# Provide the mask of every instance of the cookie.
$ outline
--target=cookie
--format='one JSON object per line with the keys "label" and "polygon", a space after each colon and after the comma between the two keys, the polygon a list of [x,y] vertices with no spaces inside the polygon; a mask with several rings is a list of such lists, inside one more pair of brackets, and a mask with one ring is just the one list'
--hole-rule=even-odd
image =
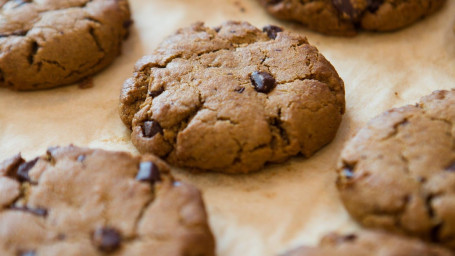
{"label": "cookie", "polygon": [[449,251],[439,247],[425,243],[419,240],[375,231],[361,231],[363,232],[353,234],[343,235],[332,233],[324,237],[321,241],[319,247],[301,247],[285,254],[282,256],[369,256],[409,256],[413,255],[426,256],[453,256],[454,254]]}
{"label": "cookie", "polygon": [[131,23],[129,7],[127,0],[73,0],[69,1],[55,0],[40,1],[22,0],[2,0],[0,4],[0,87],[5,87],[15,90],[33,90],[49,88],[70,84],[96,73],[107,66],[120,54],[122,40],[128,35],[128,28]]}
{"label": "cookie", "polygon": [[243,173],[259,170],[267,162],[281,162],[299,153],[309,157],[333,139],[340,123],[345,107],[343,82],[333,67],[304,36],[285,31],[275,26],[265,26],[262,31],[248,23],[230,21],[216,28],[209,28],[200,23],[179,30],[163,42],[153,54],[138,61],[133,76],[125,82],[120,99],[120,114],[123,121],[132,131],[132,142],[141,153],[151,152],[178,166],[197,169],[236,173]]}
{"label": "cookie", "polygon": [[68,146],[48,149],[47,154],[27,162],[18,155],[0,164],[0,256],[39,256],[82,255],[86,256],[105,255],[214,255],[214,239],[207,223],[207,218],[200,192],[192,186],[173,179],[166,164],[153,155],[134,156],[124,152],[116,152]]}
{"label": "cookie", "polygon": [[315,0],[258,0],[261,5],[272,15],[280,19],[287,20],[296,21],[311,29],[325,34],[343,36],[352,36],[356,34],[358,30],[378,31],[382,32],[387,31],[391,31],[406,27],[435,12],[441,8],[446,0]]}
{"label": "cookie", "polygon": [[359,131],[355,137],[343,149],[338,167],[338,178],[337,185],[342,199],[349,213],[363,225],[419,237],[455,249],[455,125],[455,90],[450,91],[435,91],[430,95],[422,98],[418,104],[392,109],[375,118]]}

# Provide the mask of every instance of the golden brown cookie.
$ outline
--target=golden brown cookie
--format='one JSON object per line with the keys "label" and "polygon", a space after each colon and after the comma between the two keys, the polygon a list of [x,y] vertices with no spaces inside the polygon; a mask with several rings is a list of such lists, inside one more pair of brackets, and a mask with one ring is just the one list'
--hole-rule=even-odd
{"label": "golden brown cookie", "polygon": [[353,234],[343,235],[333,233],[325,236],[321,241],[319,247],[310,247],[304,246],[291,251],[282,256],[454,256],[452,252],[436,246],[425,243],[417,239],[409,238],[401,236],[389,234],[377,231],[364,231]]}
{"label": "golden brown cookie", "polygon": [[178,166],[192,168],[233,173],[242,173],[259,170],[268,162],[280,162],[300,153],[308,157],[333,139],[340,123],[345,106],[343,82],[333,67],[304,36],[286,31],[276,26],[265,26],[262,31],[246,22],[227,22],[213,30],[199,23],[180,30],[165,40],[153,54],[138,61],[133,77],[125,82],[120,101],[120,114],[123,121],[132,131],[132,141],[141,153],[151,152]]}
{"label": "golden brown cookie", "polygon": [[0,6],[0,87],[5,87],[15,90],[32,90],[50,88],[73,83],[94,74],[107,66],[120,54],[122,40],[127,36],[128,28],[131,23],[129,7],[127,0],[50,0],[42,1],[20,0],[2,0]]}
{"label": "golden brown cookie", "polygon": [[71,255],[78,256],[117,255],[173,255],[180,256],[195,255],[214,256],[214,239],[207,223],[207,218],[200,192],[192,186],[175,180],[171,175],[167,164],[152,155],[136,156],[123,152],[117,152],[68,146],[48,149],[47,154],[26,162],[18,155],[0,164],[0,256],[52,256]]}
{"label": "golden brown cookie", "polygon": [[346,146],[342,152],[338,168],[339,177],[337,183],[344,204],[353,217],[365,226],[385,229],[395,232],[419,237],[455,249],[455,94],[455,90],[450,91],[435,91],[430,95],[422,98],[418,104],[392,109],[370,121]]}
{"label": "golden brown cookie", "polygon": [[356,34],[358,30],[379,31],[390,31],[399,29],[408,26],[440,9],[446,0],[258,0],[270,14],[280,19],[296,21],[311,29],[322,33],[331,35],[352,36]]}

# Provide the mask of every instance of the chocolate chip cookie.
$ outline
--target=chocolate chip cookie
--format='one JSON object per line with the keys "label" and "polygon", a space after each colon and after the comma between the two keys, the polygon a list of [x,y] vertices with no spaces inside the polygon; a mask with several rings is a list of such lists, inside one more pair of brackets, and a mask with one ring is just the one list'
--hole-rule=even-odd
{"label": "chocolate chip cookie", "polygon": [[0,256],[41,256],[82,255],[86,256],[107,255],[214,255],[214,239],[209,228],[200,192],[192,186],[175,180],[170,174],[168,166],[162,161],[151,155],[133,156],[128,153],[107,151],[70,146],[49,149],[46,155],[27,161],[18,155],[0,164]]}
{"label": "chocolate chip cookie", "polygon": [[390,31],[399,29],[408,26],[417,21],[435,12],[441,8],[446,0],[258,0],[270,14],[280,19],[296,21],[313,30],[326,34],[344,36],[352,36],[356,34],[358,30],[379,31]]}
{"label": "chocolate chip cookie", "polygon": [[138,60],[133,77],[124,83],[120,101],[120,114],[123,121],[132,131],[131,140],[141,153],[152,152],[178,166],[198,169],[236,173],[244,173],[258,170],[267,162],[280,162],[300,153],[308,157],[333,139],[340,123],[345,107],[343,82],[333,67],[304,36],[286,31],[276,26],[267,26],[260,30],[246,22],[227,22],[217,28],[209,28],[200,23],[181,29],[163,42],[153,54]]}
{"label": "chocolate chip cookie", "polygon": [[319,247],[301,247],[285,254],[282,256],[415,256],[454,256],[452,252],[436,246],[425,243],[419,240],[375,231],[364,231],[354,234],[342,235],[334,233],[325,236],[321,241]]}
{"label": "chocolate chip cookie", "polygon": [[2,0],[0,4],[0,87],[5,87],[15,90],[32,90],[49,88],[74,83],[101,70],[111,63],[120,52],[122,40],[127,36],[128,28],[131,23],[129,7],[127,0],[73,0],[69,1],[55,0],[40,1],[24,0]]}
{"label": "chocolate chip cookie", "polygon": [[430,95],[422,98],[418,104],[392,109],[375,118],[348,143],[342,152],[338,168],[339,177],[337,183],[344,204],[353,217],[365,226],[379,228],[415,236],[455,249],[455,107],[455,90],[450,91],[435,91]]}

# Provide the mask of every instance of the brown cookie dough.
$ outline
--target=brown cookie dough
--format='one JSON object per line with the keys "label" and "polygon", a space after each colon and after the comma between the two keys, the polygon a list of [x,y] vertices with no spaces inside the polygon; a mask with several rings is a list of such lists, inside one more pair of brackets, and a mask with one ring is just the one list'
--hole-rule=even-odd
{"label": "brown cookie dough", "polygon": [[421,99],[420,103],[390,110],[372,120],[348,143],[342,152],[338,168],[339,177],[337,183],[344,204],[353,217],[365,226],[379,228],[422,238],[455,249],[455,101],[455,90],[450,91],[437,91]]}
{"label": "brown cookie dough", "polygon": [[311,29],[325,34],[345,36],[352,36],[356,34],[358,30],[379,31],[390,31],[399,29],[408,26],[440,9],[446,0],[258,0],[270,14],[280,19],[296,21]]}
{"label": "brown cookie dough", "polygon": [[162,43],[152,55],[144,57],[137,63],[134,75],[125,82],[120,99],[120,114],[124,123],[132,129],[132,141],[140,152],[152,152],[179,166],[207,170],[235,173],[242,173],[259,170],[267,162],[280,162],[300,153],[308,157],[333,139],[339,126],[345,105],[343,82],[333,67],[304,36],[285,31],[275,26],[266,26],[262,31],[246,22],[227,22],[213,30],[199,23],[180,30]]}
{"label": "brown cookie dough", "polygon": [[59,148],[51,148],[45,155],[26,162],[19,155],[0,164],[0,256],[51,256],[72,255],[76,256],[115,255],[172,255],[179,256],[214,255],[214,239],[207,223],[207,218],[200,192],[192,186],[173,179],[166,164],[153,155],[133,156],[128,153],[107,151],[70,146]]}
{"label": "brown cookie dough", "polygon": [[107,66],[120,54],[122,40],[127,36],[128,28],[131,23],[129,7],[127,0],[50,0],[42,1],[20,0],[2,0],[0,6],[0,87],[5,87],[15,90],[32,90],[50,88],[73,83],[94,74]]}
{"label": "brown cookie dough", "polygon": [[436,246],[425,243],[417,239],[409,238],[385,233],[376,231],[363,231],[353,234],[343,235],[332,233],[324,237],[321,241],[319,247],[301,247],[285,254],[282,256],[454,256],[452,252]]}

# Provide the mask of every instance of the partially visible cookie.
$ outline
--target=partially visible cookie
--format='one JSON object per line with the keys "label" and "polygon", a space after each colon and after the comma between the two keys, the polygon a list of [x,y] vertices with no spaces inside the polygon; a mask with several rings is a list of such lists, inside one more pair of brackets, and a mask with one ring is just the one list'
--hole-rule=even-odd
{"label": "partially visible cookie", "polygon": [[153,54],[138,61],[133,77],[125,81],[120,101],[120,114],[124,123],[132,129],[132,142],[140,152],[151,152],[178,166],[192,168],[233,173],[243,173],[260,170],[266,162],[280,162],[300,153],[309,157],[334,138],[345,109],[344,84],[333,67],[314,46],[310,45],[304,36],[286,31],[276,26],[267,26],[260,30],[248,23],[231,21],[213,29],[198,23],[182,29],[164,41]]}
{"label": "partially visible cookie", "polygon": [[164,162],[151,155],[133,156],[128,153],[107,151],[70,146],[59,148],[52,148],[44,155],[27,162],[18,155],[0,164],[0,256],[42,256],[81,255],[87,256],[104,255],[174,255],[178,256],[197,255],[214,256],[214,239],[207,223],[207,218],[200,192],[193,186],[174,180]]}
{"label": "partially visible cookie", "polygon": [[32,90],[49,88],[74,83],[101,70],[108,65],[120,54],[122,40],[128,35],[128,28],[131,23],[129,7],[127,0],[73,0],[69,1],[55,0],[38,1],[24,0],[2,0],[0,6],[0,87],[5,87],[15,90]]}
{"label": "partially visible cookie", "polygon": [[315,0],[258,0],[270,14],[280,19],[296,21],[313,30],[326,34],[334,35],[351,36],[356,34],[358,30],[381,31],[390,31],[399,29],[408,26],[424,17],[429,15],[435,12],[441,8],[446,0]]}
{"label": "partially visible cookie", "polygon": [[285,254],[282,256],[418,256],[453,256],[453,253],[445,249],[433,245],[427,244],[417,239],[409,238],[376,231],[364,231],[353,234],[343,235],[333,233],[325,236],[321,241],[319,247],[308,247],[304,246],[296,249]]}
{"label": "partially visible cookie", "polygon": [[342,152],[338,168],[339,177],[337,183],[344,204],[353,217],[365,226],[380,228],[419,237],[455,249],[455,90],[449,91],[435,91],[430,95],[422,98],[418,104],[392,109],[375,118],[348,143]]}

